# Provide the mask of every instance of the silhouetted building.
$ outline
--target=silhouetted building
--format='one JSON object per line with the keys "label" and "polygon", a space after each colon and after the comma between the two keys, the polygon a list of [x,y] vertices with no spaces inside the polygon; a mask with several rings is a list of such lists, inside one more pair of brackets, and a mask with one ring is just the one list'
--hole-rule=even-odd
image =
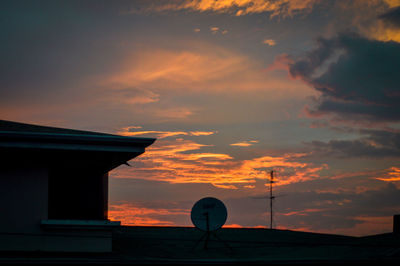
{"label": "silhouetted building", "polygon": [[145,152],[145,148],[153,143],[156,139],[146,138],[128,137],[101,133],[26,124],[0,120],[0,197],[1,201],[0,214],[0,250],[34,250],[57,251],[85,251],[98,252],[111,251],[111,230],[121,223],[109,221],[107,216],[108,196],[108,172],[131,159]]}
{"label": "silhouetted building", "polygon": [[400,214],[396,214],[398,215],[394,215],[393,218],[393,233],[394,233],[398,235],[400,234]]}

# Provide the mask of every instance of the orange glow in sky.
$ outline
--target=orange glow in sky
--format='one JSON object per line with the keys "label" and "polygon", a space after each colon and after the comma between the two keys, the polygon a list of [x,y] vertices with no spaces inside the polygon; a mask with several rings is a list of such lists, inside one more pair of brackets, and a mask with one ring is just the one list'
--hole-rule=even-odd
{"label": "orange glow in sky", "polygon": [[0,119],[115,134],[135,138],[158,138],[143,154],[129,161],[130,167],[123,165],[110,172],[109,217],[128,225],[191,226],[188,218],[192,204],[204,196],[218,197],[230,208],[226,227],[249,227],[266,226],[269,215],[268,195],[270,171],[275,170],[274,194],[286,196],[277,197],[275,209],[277,228],[360,235],[391,231],[390,218],[400,211],[400,126],[400,45],[400,0],[208,0],[130,1],[116,0],[103,2],[89,1],[84,5],[71,1],[43,2],[39,8],[32,0],[23,5],[15,1],[5,1],[0,12],[4,32],[0,52]]}

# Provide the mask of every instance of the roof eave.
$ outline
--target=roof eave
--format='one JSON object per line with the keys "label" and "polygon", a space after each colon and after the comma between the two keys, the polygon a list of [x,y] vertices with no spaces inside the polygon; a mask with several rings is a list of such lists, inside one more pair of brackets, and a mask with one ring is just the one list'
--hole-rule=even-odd
{"label": "roof eave", "polygon": [[6,131],[0,131],[0,147],[15,148],[53,149],[60,150],[79,150],[92,151],[134,153],[143,153],[147,147],[153,143],[157,139],[153,138],[146,138],[130,137],[114,135],[99,135],[50,133]]}

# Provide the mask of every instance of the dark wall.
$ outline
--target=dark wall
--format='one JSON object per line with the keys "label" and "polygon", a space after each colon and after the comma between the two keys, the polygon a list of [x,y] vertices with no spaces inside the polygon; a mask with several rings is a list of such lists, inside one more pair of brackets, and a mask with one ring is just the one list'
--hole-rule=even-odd
{"label": "dark wall", "polygon": [[[26,165],[20,164],[19,167],[7,167],[2,163],[0,163],[0,232],[15,233],[23,233],[34,234],[40,233],[40,221],[48,218],[48,196],[47,192],[48,188],[48,172],[46,168],[33,165]],[[5,241],[3,238],[0,242]],[[3,242],[4,246],[7,244]]]}
{"label": "dark wall", "polygon": [[102,220],[107,219],[108,193],[108,173],[100,172],[93,169],[71,168],[63,168],[52,168],[49,175],[49,196],[48,215],[49,219],[65,219],[96,220]]}
{"label": "dark wall", "polygon": [[[131,153],[127,154],[123,153],[119,154],[115,153],[69,150],[71,151],[58,150],[24,149],[10,148],[0,148],[0,154],[4,155],[0,167],[0,179],[9,182],[6,184],[14,184],[15,188],[9,188],[4,182],[3,187],[3,195],[13,194],[19,199],[14,202],[23,202],[22,199],[27,198],[23,206],[28,206],[40,200],[40,204],[47,207],[43,210],[46,216],[40,216],[40,219],[103,220],[108,219],[108,172],[115,167],[137,155]],[[40,196],[26,198],[32,191],[36,191],[37,187],[44,188],[40,192]],[[35,211],[34,207],[22,208],[15,209],[16,213],[22,209],[26,212]],[[16,194],[12,190],[24,189],[29,192]],[[40,180],[35,177],[37,171],[44,177]],[[19,177],[28,179],[20,182]],[[26,170],[23,175],[19,173],[24,169]],[[8,200],[3,197],[3,203]]]}

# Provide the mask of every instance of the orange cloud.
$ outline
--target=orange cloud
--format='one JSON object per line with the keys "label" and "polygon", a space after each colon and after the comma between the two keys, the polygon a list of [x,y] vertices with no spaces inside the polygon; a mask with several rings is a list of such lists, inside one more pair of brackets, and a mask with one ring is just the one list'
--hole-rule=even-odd
{"label": "orange cloud", "polygon": [[287,54],[281,54],[277,56],[276,56],[273,63],[265,69],[267,72],[271,71],[282,70],[289,71],[289,67],[288,66],[294,62]]}
{"label": "orange cloud", "polygon": [[221,227],[226,228],[245,228],[241,225],[237,224],[227,224],[229,225],[224,225]]}
{"label": "orange cloud", "polygon": [[208,158],[212,158],[222,160],[234,159],[232,157],[226,154],[208,153],[192,153],[194,154],[189,154],[182,160],[196,160]]}
{"label": "orange cloud", "polygon": [[367,1],[363,0],[353,0],[351,1],[338,1],[337,5],[340,9],[345,10],[352,10],[352,26],[358,29],[360,33],[368,38],[386,42],[391,41],[400,42],[400,33],[398,29],[390,26],[382,20],[377,17],[383,14],[393,8],[400,6],[400,0],[371,0]]}
{"label": "orange cloud", "polygon": [[132,161],[133,168],[118,168],[112,172],[112,176],[116,178],[141,178],[153,180],[165,181],[173,183],[208,183],[220,188],[233,189],[237,189],[237,184],[242,184],[245,186],[251,186],[258,179],[269,179],[267,170],[271,169],[275,169],[279,174],[276,181],[276,185],[282,185],[314,179],[319,177],[319,171],[327,167],[324,165],[320,166],[316,166],[310,163],[300,162],[301,158],[307,155],[301,153],[285,154],[281,156],[266,156],[245,160],[237,160],[228,154],[207,152],[206,153],[198,151],[204,147],[208,146],[191,141],[180,139],[174,140],[161,140],[153,145],[141,156]]}
{"label": "orange cloud", "polygon": [[328,209],[305,209],[305,210],[289,212],[287,213],[282,213],[282,215],[286,216],[290,216],[294,215],[299,216],[304,216],[308,214],[306,213],[310,213],[326,211]]}
{"label": "orange cloud", "polygon": [[246,141],[230,144],[232,146],[246,147],[254,145],[256,143],[258,143],[258,141],[252,140],[250,141]]}
{"label": "orange cloud", "polygon": [[227,185],[216,183],[212,183],[212,185],[219,188],[230,189],[238,189],[237,186],[233,185]]}
{"label": "orange cloud", "polygon": [[400,0],[384,0],[385,3],[388,4],[389,7],[391,8],[395,7],[400,6]]}
{"label": "orange cloud", "polygon": [[198,43],[191,43],[185,48],[177,50],[170,50],[150,48],[148,49],[142,47],[140,52],[135,53],[123,63],[123,70],[111,76],[104,81],[105,85],[116,87],[135,87],[160,88],[156,84],[162,83],[162,88],[166,89],[188,87],[185,85],[192,85],[188,88],[198,87],[204,90],[204,83],[217,80],[222,77],[230,76],[238,72],[245,71],[252,63],[249,59],[229,51],[227,49]]}
{"label": "orange cloud", "polygon": [[172,108],[167,108],[159,109],[151,110],[153,109],[147,110],[147,111],[156,117],[159,118],[166,120],[184,119],[189,117],[194,114],[193,110],[185,107],[174,107]]}
{"label": "orange cloud", "polygon": [[385,42],[390,41],[400,42],[400,32],[398,28],[389,27],[382,21],[377,21],[371,25],[367,28],[361,28],[364,33],[364,34],[373,39],[374,39]]}
{"label": "orange cloud", "polygon": [[[155,209],[136,206],[132,204],[128,203],[124,203],[119,205],[111,204],[108,214],[110,220],[120,221],[123,225],[146,226],[173,226],[174,222],[168,221],[168,217],[172,215],[185,215],[185,216],[190,214],[190,210],[182,209]],[[162,220],[152,217],[153,216],[160,217],[164,217],[167,219]]]}
{"label": "orange cloud", "polygon": [[[210,43],[182,41],[175,49],[167,49],[156,47],[135,47],[132,54],[126,57],[125,61],[121,63],[120,70],[107,76],[95,77],[99,86],[115,90],[122,91],[127,88],[140,88],[144,91],[158,92],[162,101],[162,91],[195,91],[213,93],[236,91],[240,93],[251,91],[262,91],[274,99],[287,99],[288,94],[294,98],[299,97],[303,98],[305,94],[314,94],[313,90],[299,81],[282,78],[273,73],[262,71],[264,67],[261,63],[235,51],[230,50],[225,47],[208,44]],[[159,111],[158,116],[189,116],[196,111],[192,109],[184,110],[182,108],[168,111],[163,109]],[[156,112],[150,108],[147,112]],[[158,99],[155,95],[150,99]]]}
{"label": "orange cloud", "polygon": [[156,135],[158,139],[159,138],[163,138],[176,136],[181,135],[187,135],[187,132],[168,131],[129,131],[130,127],[129,127],[125,129],[127,130],[115,132],[117,133],[116,134],[124,136],[132,136],[151,135]]}
{"label": "orange cloud", "polygon": [[251,143],[245,142],[241,142],[237,143],[229,144],[232,146],[247,147],[253,145]]}
{"label": "orange cloud", "polygon": [[[232,14],[236,16],[241,16],[251,14],[267,12],[271,13],[270,17],[279,16],[285,17],[292,16],[297,13],[306,13],[310,12],[315,4],[319,2],[319,0],[187,0],[179,3],[173,3],[163,4],[149,7],[143,10],[146,11],[154,11],[185,10],[200,12],[204,12],[209,11],[219,13],[225,13]],[[134,10],[131,12],[134,13],[138,11]]]}
{"label": "orange cloud", "polygon": [[219,31],[219,27],[210,27],[210,31],[215,34],[216,33]]}
{"label": "orange cloud", "polygon": [[376,179],[389,182],[393,182],[400,181],[400,168],[398,167],[390,167],[386,172],[383,177],[377,177]]}
{"label": "orange cloud", "polygon": [[138,127],[126,127],[121,129],[121,130],[116,132],[116,134],[124,136],[140,136],[147,135],[154,136],[161,139],[163,138],[179,136],[179,135],[194,136],[204,136],[211,135],[216,133],[216,131],[191,131],[187,132],[181,131],[130,131],[133,129],[138,129]]}
{"label": "orange cloud", "polygon": [[263,43],[268,45],[271,46],[275,46],[276,45],[276,41],[272,39],[265,39],[263,42]]}
{"label": "orange cloud", "polygon": [[190,131],[189,134],[195,136],[206,136],[211,135],[217,133],[217,131]]}
{"label": "orange cloud", "polygon": [[302,182],[318,178],[320,171],[327,168],[327,165],[315,166],[311,163],[299,162],[298,159],[307,155],[308,154],[302,153],[292,153],[290,154],[285,154],[282,156],[265,156],[249,160],[245,160],[241,166],[241,171],[247,173],[252,176],[262,179],[266,179],[266,173],[265,169],[273,169],[280,174],[276,177],[275,184],[278,185],[287,185],[293,183]]}

